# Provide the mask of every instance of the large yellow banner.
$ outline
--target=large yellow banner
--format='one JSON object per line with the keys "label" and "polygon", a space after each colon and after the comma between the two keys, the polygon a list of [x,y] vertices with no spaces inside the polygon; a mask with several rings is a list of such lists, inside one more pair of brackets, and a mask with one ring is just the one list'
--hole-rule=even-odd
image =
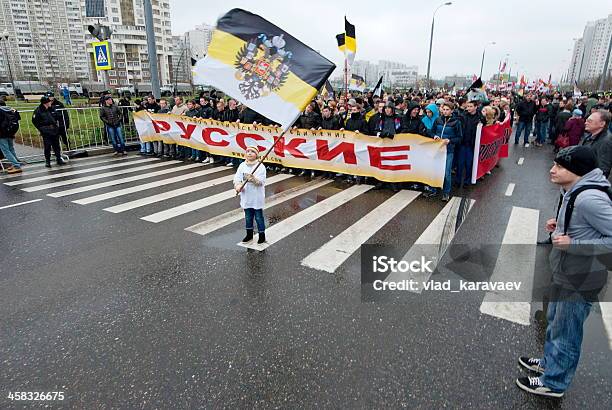
{"label": "large yellow banner", "polygon": [[[446,159],[446,148],[440,141],[414,134],[398,134],[393,139],[374,137],[348,131],[319,130],[315,131],[299,129],[289,131],[280,139],[267,159],[266,163],[287,167],[325,171],[370,177],[389,182],[420,182],[435,187],[441,187],[443,183]],[[280,128],[266,126],[224,122],[207,119],[199,119],[169,114],[155,114],[144,111],[134,113],[134,120],[140,139],[145,142],[160,141],[169,144],[176,144],[208,152],[215,155],[243,158],[247,146],[256,144],[262,152],[268,150],[281,132]]]}

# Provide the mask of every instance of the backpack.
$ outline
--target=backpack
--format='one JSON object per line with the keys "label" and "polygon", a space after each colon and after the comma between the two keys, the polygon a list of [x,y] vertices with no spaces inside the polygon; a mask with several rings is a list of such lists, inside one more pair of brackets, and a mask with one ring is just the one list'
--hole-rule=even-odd
{"label": "backpack", "polygon": [[[574,208],[575,202],[578,195],[585,190],[594,189],[601,191],[606,193],[612,202],[612,190],[611,188],[598,185],[585,185],[580,187],[579,187],[571,194],[566,207],[564,221],[564,230],[563,234],[567,236],[567,231],[569,226]],[[598,255],[597,259],[606,266],[608,270],[612,269],[612,254],[606,254]],[[557,220],[563,200],[563,196],[561,195],[558,208],[557,215]]]}
{"label": "backpack", "polygon": [[19,129],[19,124],[20,116],[18,112],[14,110],[10,110],[8,111],[2,110],[3,118],[0,124],[0,132],[2,136],[8,137],[12,137],[16,134]]}

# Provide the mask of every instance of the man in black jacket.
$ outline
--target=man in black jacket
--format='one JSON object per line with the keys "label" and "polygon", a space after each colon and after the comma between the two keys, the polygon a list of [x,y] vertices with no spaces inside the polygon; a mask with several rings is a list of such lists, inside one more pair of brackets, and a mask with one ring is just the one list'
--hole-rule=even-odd
{"label": "man in black jacket", "polygon": [[457,183],[461,188],[464,185],[471,185],[472,169],[476,135],[478,124],[483,121],[478,101],[473,100],[466,103],[466,110],[462,116],[463,138],[457,152],[458,156],[456,175]]}
{"label": "man in black jacket", "polygon": [[45,94],[52,102],[51,106],[53,115],[57,121],[60,138],[66,149],[69,149],[69,146],[67,136],[67,131],[70,125],[70,119],[68,111],[65,108],[64,104],[60,101],[56,99],[53,92],[49,92]]}
{"label": "man in black jacket", "polygon": [[377,101],[375,106],[376,112],[371,116],[367,122],[369,135],[376,135],[376,126],[379,122],[384,110],[385,105],[384,101]]}
{"label": "man in black jacket", "polygon": [[105,125],[108,135],[112,142],[113,147],[115,150],[115,156],[122,155],[127,155],[125,148],[125,140],[123,134],[122,123],[123,117],[120,108],[114,104],[113,98],[110,96],[106,96],[104,106],[100,108],[99,116]]}
{"label": "man in black jacket", "polygon": [[408,133],[426,136],[427,132],[426,128],[423,122],[422,123],[422,118],[419,114],[420,106],[416,103],[411,102],[407,110],[406,114],[403,118],[402,125],[402,133]]}
{"label": "man in black jacket", "polygon": [[39,131],[43,139],[44,147],[44,152],[46,167],[50,168],[51,152],[52,147],[58,164],[59,165],[63,165],[64,163],[61,157],[61,150],[59,142],[59,128],[56,119],[53,114],[52,103],[51,99],[44,95],[41,99],[40,104],[33,113],[32,120],[33,124]]}
{"label": "man in black jacket", "polygon": [[529,147],[529,136],[531,132],[532,128],[533,118],[536,112],[536,107],[535,103],[531,94],[527,94],[524,99],[517,104],[516,109],[516,113],[519,117],[518,123],[515,135],[515,144],[519,144],[521,133],[524,133],[524,143],[525,147]]}
{"label": "man in black jacket", "polygon": [[598,110],[588,116],[585,125],[586,134],[580,144],[590,146],[595,154],[598,163],[598,167],[602,170],[605,178],[609,177],[612,166],[612,136],[608,129],[611,118],[610,112],[606,110]]}
{"label": "man in black jacket", "polygon": [[339,118],[337,116],[333,115],[331,110],[329,106],[324,106],[322,110],[322,114],[321,123],[319,129],[328,130],[339,130],[341,127]]}
{"label": "man in black jacket", "polygon": [[348,131],[353,131],[359,133],[367,133],[368,127],[366,122],[357,105],[352,105],[350,111],[350,117],[347,118],[345,125],[343,128]]}
{"label": "man in black jacket", "polygon": [[312,102],[306,106],[304,113],[300,117],[297,124],[299,128],[314,130],[319,129],[321,122],[321,118],[319,114],[314,111],[314,108]]}
{"label": "man in black jacket", "polygon": [[19,112],[7,106],[3,99],[0,96],[0,151],[8,161],[10,161],[12,165],[6,169],[7,173],[13,174],[22,172],[21,167],[21,163],[17,157],[14,147],[14,139],[19,127],[19,122],[21,118]]}
{"label": "man in black jacket", "polygon": [[213,118],[214,111],[212,106],[211,105],[211,101],[209,98],[205,97],[200,97],[199,100],[199,106],[200,104],[199,113],[200,111],[199,117],[205,119]]}

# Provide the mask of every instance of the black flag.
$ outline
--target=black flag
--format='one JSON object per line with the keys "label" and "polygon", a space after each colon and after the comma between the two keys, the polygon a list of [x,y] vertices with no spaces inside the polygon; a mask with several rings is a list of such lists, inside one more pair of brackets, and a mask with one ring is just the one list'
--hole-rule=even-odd
{"label": "black flag", "polygon": [[373,91],[373,95],[380,97],[382,96],[382,84],[383,76],[381,76],[376,85]]}

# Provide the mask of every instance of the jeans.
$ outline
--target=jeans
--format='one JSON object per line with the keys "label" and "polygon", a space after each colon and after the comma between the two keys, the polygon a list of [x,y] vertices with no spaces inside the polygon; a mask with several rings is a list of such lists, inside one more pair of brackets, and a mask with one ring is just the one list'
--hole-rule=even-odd
{"label": "jeans", "polygon": [[17,160],[17,155],[14,148],[14,142],[12,138],[0,138],[0,150],[3,154],[6,159],[11,162],[12,166],[16,168],[20,168],[20,163],[18,159]]}
{"label": "jeans", "polygon": [[592,303],[575,292],[568,297],[564,296],[563,293],[570,294],[570,290],[556,289],[548,305],[546,337],[544,348],[544,357],[541,362],[541,366],[546,370],[541,378],[542,383],[547,387],[556,391],[565,391],[569,386],[575,373],[580,357],[583,334],[583,325],[589,315]]}
{"label": "jeans", "polygon": [[525,122],[519,121],[517,127],[515,135],[515,144],[518,144],[520,139],[521,133],[524,132],[524,142],[526,145],[529,141],[529,136],[531,132],[532,123],[530,122]]}
{"label": "jeans", "polygon": [[458,184],[471,184],[472,168],[474,151],[473,147],[463,146],[458,147],[457,164],[457,169],[456,176]]}
{"label": "jeans", "polygon": [[546,141],[547,133],[549,125],[548,121],[544,122],[536,122],[535,125],[536,142],[542,144]]}
{"label": "jeans", "polygon": [[153,147],[151,142],[140,142],[140,152],[143,153],[152,153],[153,151]]}
{"label": "jeans", "polygon": [[107,132],[114,148],[116,152],[121,153],[125,152],[125,142],[123,134],[122,127],[120,126],[112,127],[107,125]]}
{"label": "jeans", "polygon": [[446,162],[445,169],[445,175],[442,192],[443,194],[450,195],[451,190],[452,178],[452,167],[454,155],[454,152],[447,152]]}
{"label": "jeans", "polygon": [[246,230],[253,230],[253,218],[256,221],[259,233],[263,233],[265,230],[265,225],[263,213],[263,209],[245,208],[244,210],[245,214],[246,224]]}

